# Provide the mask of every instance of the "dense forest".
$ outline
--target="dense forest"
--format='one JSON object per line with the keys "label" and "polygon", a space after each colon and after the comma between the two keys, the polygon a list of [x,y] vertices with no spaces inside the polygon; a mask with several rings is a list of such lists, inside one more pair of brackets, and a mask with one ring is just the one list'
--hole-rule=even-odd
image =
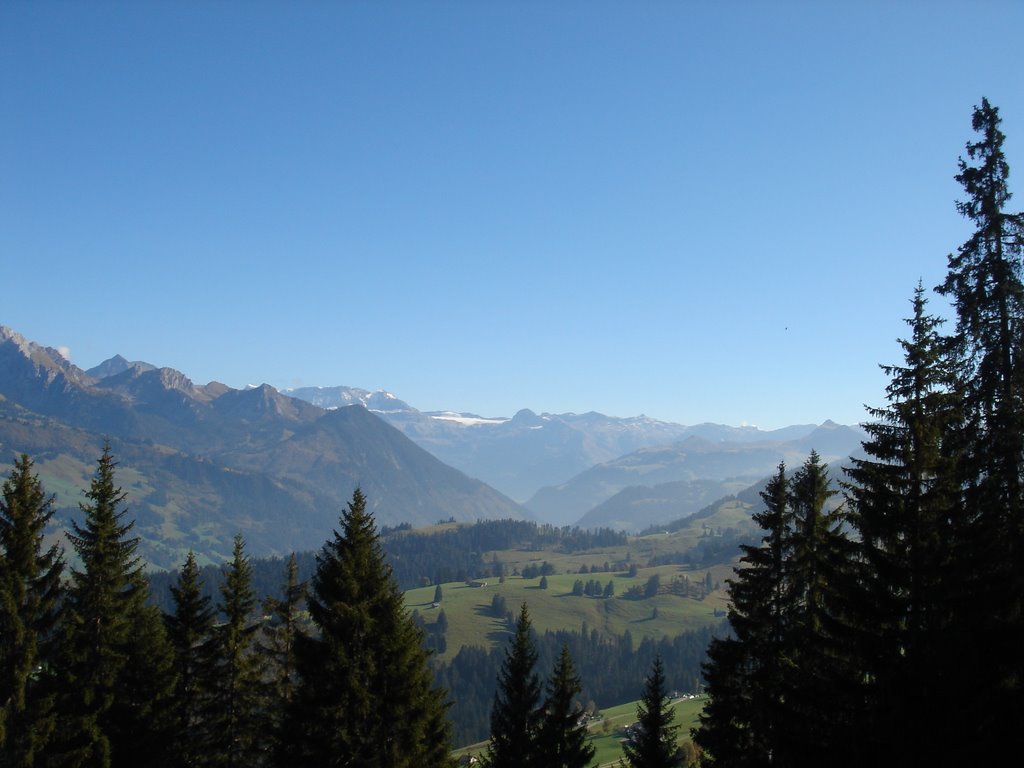
{"label": "dense forest", "polygon": [[[256,566],[239,535],[229,562],[205,574],[192,555],[174,575],[146,577],[109,446],[104,452],[68,538],[73,557],[43,541],[55,509],[26,455],[16,458],[0,497],[0,766],[450,766],[452,743],[487,738],[487,766],[587,766],[592,756],[581,717],[593,700],[630,698],[643,687],[637,725],[622,745],[629,766],[759,766],[996,764],[1024,726],[1024,335],[1024,215],[1005,212],[1010,196],[998,110],[985,100],[972,113],[975,133],[956,177],[965,192],[957,207],[975,229],[948,261],[948,277],[935,289],[952,303],[956,322],[948,335],[921,285],[913,292],[903,361],[883,366],[890,379],[884,406],[871,409],[863,458],[854,459],[838,492],[815,451],[794,472],[781,465],[759,495],[760,542],[725,530],[715,546],[739,546],[743,557],[729,585],[728,626],[637,643],[588,630],[535,633],[525,603],[516,617],[505,605],[492,606],[512,631],[508,647],[491,651],[467,645],[447,664],[431,664],[430,646],[440,638],[406,610],[402,588],[504,573],[484,553],[510,547],[581,549],[620,542],[620,533],[553,528],[509,521],[451,528],[427,538],[402,528],[378,532],[358,489],[320,552]],[[667,699],[671,689],[695,690],[703,684],[710,697],[688,752],[678,747]],[[580,592],[595,595],[601,581],[579,579]]]}

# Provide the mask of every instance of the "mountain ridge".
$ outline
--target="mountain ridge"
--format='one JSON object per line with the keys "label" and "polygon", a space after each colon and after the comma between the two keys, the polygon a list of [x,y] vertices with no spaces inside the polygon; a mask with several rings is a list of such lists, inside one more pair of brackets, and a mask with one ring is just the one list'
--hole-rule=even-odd
{"label": "mountain ridge", "polygon": [[[112,358],[87,372],[76,367],[56,350],[36,344],[0,326],[0,446],[10,459],[22,452],[32,455],[44,484],[59,490],[58,520],[64,527],[77,513],[74,490],[80,500],[105,442],[111,443],[147,561],[157,566],[174,566],[190,548],[211,562],[227,556],[234,533],[241,532],[251,541],[253,554],[279,554],[321,546],[357,484],[372,494],[373,509],[380,525],[409,522],[420,526],[451,518],[467,522],[494,517],[524,519],[532,516],[508,498],[435,458],[377,416],[356,405],[361,414],[337,414],[282,394],[269,385],[237,391],[216,382],[198,386],[177,370]],[[290,451],[293,465],[303,461],[321,471],[300,471],[281,458]],[[301,440],[315,434],[315,450]]]}
{"label": "mountain ridge", "polygon": [[[687,426],[641,416],[611,417],[597,412],[550,414],[523,408],[511,416],[490,417],[453,411],[421,412],[392,393],[341,386],[279,391],[268,384],[235,389],[216,381],[198,385],[180,371],[116,355],[85,371],[60,354],[0,325],[0,392],[6,416],[0,424],[0,447],[19,452],[25,445],[47,451],[39,465],[67,485],[75,475],[83,488],[104,438],[141,465],[125,468],[142,474],[131,497],[152,531],[168,537],[161,563],[185,546],[197,546],[211,558],[222,555],[235,529],[271,525],[271,512],[259,523],[238,506],[246,504],[262,510],[264,498],[275,497],[283,519],[308,520],[328,531],[356,485],[363,488],[381,525],[433,523],[440,519],[534,518],[554,524],[615,525],[631,531],[683,513],[721,490],[720,496],[768,474],[782,457],[793,462],[815,447],[827,458],[851,441],[851,428],[832,423],[794,425],[771,431],[706,423]],[[57,439],[27,439],[27,423],[62,436],[78,453],[62,456]],[[308,531],[260,541],[260,546],[304,546]],[[202,499],[188,510],[189,477],[203,478]],[[635,488],[661,487],[652,494],[630,489]],[[647,512],[663,508],[653,519]]]}
{"label": "mountain ridge", "polygon": [[[451,411],[421,412],[389,392],[338,386],[284,390],[288,394],[332,408],[358,400],[443,461],[484,482],[528,507],[531,499],[543,488],[560,485],[591,468],[644,448],[658,448],[693,436],[713,441],[742,443],[795,440],[809,435],[821,425],[812,424],[792,425],[776,430],[762,430],[749,426],[733,427],[706,422],[689,426],[659,420],[647,416],[613,417],[595,412],[554,414],[522,408],[511,416],[489,417]],[[571,522],[562,515],[556,515],[558,523]]]}

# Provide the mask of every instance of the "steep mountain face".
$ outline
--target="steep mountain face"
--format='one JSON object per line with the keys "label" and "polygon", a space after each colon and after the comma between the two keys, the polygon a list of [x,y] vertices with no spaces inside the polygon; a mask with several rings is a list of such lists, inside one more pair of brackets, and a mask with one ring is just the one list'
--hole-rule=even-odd
{"label": "steep mountain face", "polygon": [[470,520],[529,516],[522,508],[484,484],[448,467],[360,405],[332,411],[284,395],[268,385],[237,391],[219,383],[197,386],[178,371],[114,357],[86,373],[57,353],[0,326],[0,447],[5,461],[24,451],[34,458],[43,483],[58,496],[58,517],[63,525],[74,516],[105,440],[109,440],[119,463],[118,478],[128,496],[145,557],[156,566],[179,564],[189,547],[205,559],[218,562],[230,553],[233,534],[245,534],[252,554],[279,554],[321,546],[357,484],[366,492],[380,525],[427,525],[442,519]]}
{"label": "steep mountain face", "polygon": [[[745,442],[793,440],[806,436],[815,429],[814,425],[793,426],[771,433],[752,427],[733,427],[711,424],[686,426],[644,417],[616,418],[597,413],[537,414],[525,408],[511,417],[487,418],[472,414],[419,411],[390,394],[345,387],[311,388],[286,391],[291,395],[328,408],[360,402],[444,462],[482,480],[515,500],[524,501],[546,486],[556,486],[593,467],[641,449],[667,445],[695,435],[713,441]],[[595,504],[608,497],[600,496]]]}
{"label": "steep mountain face", "polygon": [[[733,492],[727,488],[748,485],[771,473],[784,460],[788,466],[797,467],[814,448],[825,462],[841,461],[858,449],[865,435],[857,429],[826,422],[810,433],[794,440],[750,442],[714,442],[693,436],[672,445],[643,449],[589,469],[563,484],[542,489],[527,502],[526,507],[542,519],[562,525],[572,523],[587,526],[614,523],[628,530],[636,530],[697,511],[711,498]],[[616,495],[631,487],[660,488],[659,492],[633,492],[615,500]],[[640,518],[634,521],[626,510],[631,507]],[[722,493],[715,493],[713,482],[721,485]],[[674,512],[664,514],[673,505],[677,505]]]}

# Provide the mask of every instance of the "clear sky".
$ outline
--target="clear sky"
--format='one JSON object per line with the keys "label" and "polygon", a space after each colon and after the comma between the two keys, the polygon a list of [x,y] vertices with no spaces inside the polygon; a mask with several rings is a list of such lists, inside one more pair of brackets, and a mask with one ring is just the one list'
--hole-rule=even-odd
{"label": "clear sky", "polygon": [[198,383],[347,386],[389,390],[421,410],[452,409],[499,417],[524,408],[776,427],[791,423],[863,421],[863,405],[883,403],[882,362],[897,362],[914,286],[941,282],[948,255],[970,231],[954,209],[956,161],[971,136],[970,112],[984,95],[1001,110],[1016,210],[1024,203],[1024,68],[1022,2],[217,2],[75,3],[10,1],[0,7],[0,322],[89,368],[114,354],[179,369]]}

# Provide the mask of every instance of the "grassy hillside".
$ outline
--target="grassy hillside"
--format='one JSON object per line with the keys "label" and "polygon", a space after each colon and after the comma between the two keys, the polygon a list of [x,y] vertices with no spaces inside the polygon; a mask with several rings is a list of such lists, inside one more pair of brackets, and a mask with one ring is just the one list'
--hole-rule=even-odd
{"label": "grassy hillside", "polygon": [[[706,515],[689,520],[677,530],[630,538],[627,545],[566,554],[552,550],[508,550],[485,554],[484,561],[501,563],[506,577],[481,579],[478,587],[456,582],[441,585],[442,599],[438,606],[433,606],[434,585],[407,591],[405,604],[420,614],[428,628],[434,626],[442,609],[447,622],[447,648],[439,655],[442,661],[455,655],[463,645],[479,645],[490,649],[504,644],[511,635],[505,619],[492,613],[492,602],[496,594],[504,598],[508,610],[517,613],[519,605],[526,602],[535,630],[580,630],[584,625],[605,635],[621,635],[628,630],[637,642],[644,638],[672,637],[682,632],[720,623],[726,607],[726,580],[731,577],[737,552],[730,548],[726,559],[708,567],[683,563],[648,565],[661,560],[682,560],[700,546],[726,540],[727,531],[753,531],[749,504],[731,498],[709,510]],[[664,591],[674,578],[687,577],[692,582],[704,581],[710,571],[713,591],[701,600],[667,593],[637,600],[626,597],[631,587],[644,588],[652,574],[657,574]],[[576,580],[613,584],[613,598],[574,596],[571,589]],[[547,563],[555,571],[547,577],[548,589],[541,589],[539,578],[523,579],[520,572]],[[636,575],[629,575],[629,563],[637,565]]]}
{"label": "grassy hillside", "polygon": [[[660,532],[629,539],[626,545],[565,554],[554,550],[508,550],[486,554],[485,561],[500,563],[506,574],[503,580],[489,577],[478,582],[487,586],[471,586],[461,582],[442,583],[443,599],[439,606],[433,606],[434,585],[406,591],[406,606],[419,613],[428,628],[435,626],[442,609],[447,621],[447,648],[439,657],[443,661],[453,657],[463,645],[477,645],[487,648],[503,646],[511,632],[504,618],[493,615],[491,607],[495,594],[501,596],[512,614],[526,601],[536,631],[594,629],[605,635],[620,635],[628,630],[637,642],[646,637],[654,639],[721,622],[726,606],[726,580],[732,576],[736,550],[729,548],[727,558],[707,567],[682,562],[702,544],[728,543],[727,531],[751,531],[750,506],[733,498],[671,533]],[[703,582],[710,571],[713,590],[701,599],[666,593],[672,579],[687,576],[691,582]],[[596,580],[603,586],[611,581],[615,592],[613,598],[573,596],[573,586],[576,581]],[[626,596],[632,586],[643,589],[652,575],[659,575],[662,592],[652,598],[630,599]],[[546,563],[554,572],[547,576],[547,589],[540,589],[540,578],[524,578],[518,574]],[[638,566],[634,576],[627,575],[630,563]],[[649,565],[666,559],[682,561],[677,563]],[[598,572],[579,573],[584,568]]]}
{"label": "grassy hillside", "polygon": [[[731,566],[720,565],[710,568],[713,582],[720,587],[701,600],[664,593],[641,599],[630,599],[625,596],[631,585],[643,589],[652,575],[658,574],[663,585],[668,584],[675,575],[687,574],[692,581],[703,581],[708,570],[693,570],[677,565],[641,568],[632,577],[623,572],[582,575],[574,574],[555,574],[547,577],[548,589],[540,589],[538,578],[507,577],[503,582],[488,579],[485,586],[475,587],[460,583],[442,584],[443,600],[437,608],[433,606],[434,586],[406,591],[406,602],[409,609],[418,611],[428,626],[435,625],[442,609],[448,622],[446,651],[439,656],[443,660],[455,655],[463,645],[478,645],[487,648],[503,646],[512,633],[505,619],[492,616],[491,607],[494,594],[504,597],[508,609],[516,613],[523,602],[527,603],[534,628],[539,632],[564,629],[579,630],[585,624],[588,632],[595,629],[604,635],[621,635],[628,630],[637,642],[646,637],[655,639],[720,622],[726,606],[725,581],[731,573]],[[610,581],[614,584],[615,596],[607,599],[572,595],[573,585],[577,579],[597,579],[602,585]]]}

